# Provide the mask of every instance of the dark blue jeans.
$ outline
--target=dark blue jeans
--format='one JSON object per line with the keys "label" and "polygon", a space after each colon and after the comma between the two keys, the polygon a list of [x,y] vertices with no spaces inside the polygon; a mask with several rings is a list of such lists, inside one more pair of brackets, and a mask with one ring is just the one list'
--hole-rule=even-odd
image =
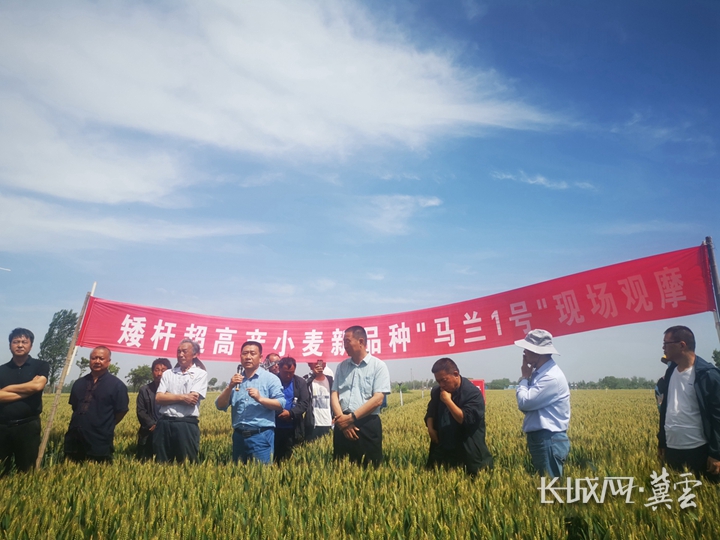
{"label": "dark blue jeans", "polygon": [[552,432],[548,430],[540,430],[527,433],[527,443],[534,467],[541,476],[561,477],[563,473],[563,465],[569,453],[570,447],[570,442],[565,432]]}
{"label": "dark blue jeans", "polygon": [[250,459],[255,459],[263,463],[268,464],[272,463],[273,458],[274,442],[275,436],[273,428],[261,432],[245,438],[240,430],[234,430],[232,435],[233,447],[233,459],[236,463],[240,459],[243,463],[247,463]]}

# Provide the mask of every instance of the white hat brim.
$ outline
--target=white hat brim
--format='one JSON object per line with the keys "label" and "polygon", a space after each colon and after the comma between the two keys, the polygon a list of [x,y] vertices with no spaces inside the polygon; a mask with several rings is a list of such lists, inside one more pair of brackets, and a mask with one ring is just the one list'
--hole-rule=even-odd
{"label": "white hat brim", "polygon": [[560,353],[555,349],[553,345],[541,346],[535,345],[529,342],[524,339],[515,340],[514,344],[519,347],[525,349],[529,350],[538,354],[553,354],[560,355]]}

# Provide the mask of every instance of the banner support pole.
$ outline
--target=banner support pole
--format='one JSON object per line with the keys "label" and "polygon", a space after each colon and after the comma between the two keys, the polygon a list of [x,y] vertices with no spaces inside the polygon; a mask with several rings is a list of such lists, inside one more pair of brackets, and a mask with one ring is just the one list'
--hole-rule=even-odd
{"label": "banner support pole", "polygon": [[720,341],[720,319],[718,315],[718,309],[720,309],[720,279],[718,275],[718,270],[715,257],[714,245],[713,244],[712,237],[707,236],[704,243],[705,243],[707,250],[711,274],[711,280],[716,306],[715,305],[714,316],[716,329],[719,341]]}
{"label": "banner support pole", "polygon": [[47,444],[49,440],[50,433],[58,407],[65,379],[69,372],[78,349],[76,345],[80,328],[83,322],[89,300],[94,294],[96,288],[97,282],[94,282],[91,292],[87,293],[80,314],[78,318],[59,381],[56,388],[55,397],[52,407],[39,449],[35,466],[36,470],[40,468]]}

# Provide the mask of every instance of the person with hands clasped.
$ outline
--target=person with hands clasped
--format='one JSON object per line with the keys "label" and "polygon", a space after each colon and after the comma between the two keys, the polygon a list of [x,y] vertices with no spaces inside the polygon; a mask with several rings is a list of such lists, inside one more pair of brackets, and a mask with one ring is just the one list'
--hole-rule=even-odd
{"label": "person with hands clasped", "polygon": [[233,461],[241,460],[244,464],[252,458],[267,464],[272,463],[274,446],[275,411],[281,411],[286,403],[280,379],[270,372],[260,368],[262,357],[262,346],[259,342],[247,341],[241,346],[241,359],[240,372],[233,375],[229,384],[216,400],[216,408],[225,412],[230,406],[233,430]]}
{"label": "person with hands clasped", "polygon": [[333,383],[331,395],[331,406],[334,417],[333,446],[333,455],[335,459],[341,459],[347,455],[352,462],[377,466],[383,461],[382,448],[382,426],[379,413],[385,395],[391,392],[389,373],[386,364],[366,351],[367,335],[365,329],[360,326],[352,326],[344,332],[344,348],[349,357],[338,366]]}

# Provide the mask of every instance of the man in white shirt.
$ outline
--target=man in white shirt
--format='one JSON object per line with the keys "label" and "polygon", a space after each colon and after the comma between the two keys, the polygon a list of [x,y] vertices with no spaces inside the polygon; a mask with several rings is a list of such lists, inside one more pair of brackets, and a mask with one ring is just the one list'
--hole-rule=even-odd
{"label": "man in white shirt", "polygon": [[684,326],[674,326],[665,331],[663,346],[669,365],[664,378],[667,383],[660,408],[659,457],[674,469],[681,470],[686,467],[699,476],[703,473],[714,482],[720,480],[720,418],[720,370],[695,354],[695,337],[691,330]]}
{"label": "man in white shirt", "polygon": [[156,393],[156,403],[159,408],[159,416],[154,435],[153,445],[157,462],[186,461],[197,462],[200,438],[199,421],[199,403],[205,397],[207,389],[207,372],[198,365],[202,365],[197,358],[200,348],[198,344],[185,338],[179,345],[177,351],[177,365],[171,370],[166,370],[163,374]]}
{"label": "man in white shirt", "polygon": [[524,339],[515,341],[515,345],[524,349],[521,371],[522,376],[516,391],[518,407],[525,415],[522,428],[526,434],[528,447],[534,467],[541,476],[548,474],[553,477],[562,477],[563,465],[569,453],[570,443],[566,433],[569,426],[570,414],[570,395],[568,383],[563,373],[552,358],[552,354],[559,354],[552,344],[552,335],[545,330],[537,329],[529,332]]}

